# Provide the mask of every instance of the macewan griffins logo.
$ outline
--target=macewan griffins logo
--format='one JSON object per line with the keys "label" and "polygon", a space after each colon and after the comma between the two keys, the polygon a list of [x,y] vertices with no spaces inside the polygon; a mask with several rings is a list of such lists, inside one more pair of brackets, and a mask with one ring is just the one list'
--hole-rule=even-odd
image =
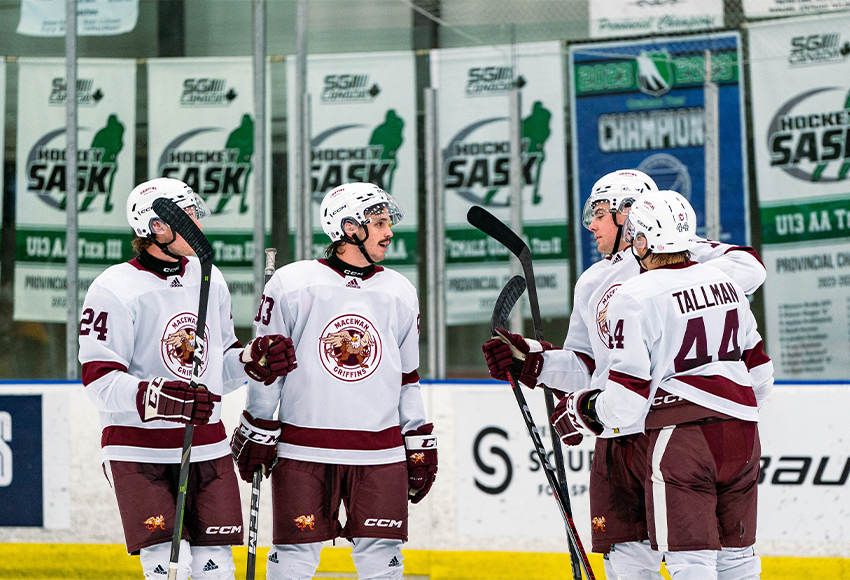
{"label": "macewan griffins logo", "polygon": [[337,379],[347,382],[356,382],[364,379],[374,373],[381,361],[382,349],[380,337],[373,324],[360,315],[351,314],[337,317],[328,324],[322,332],[319,341],[319,357],[325,369]]}
{"label": "macewan griffins logo", "polygon": [[[185,312],[176,315],[169,320],[163,333],[160,345],[162,358],[165,364],[172,373],[186,380],[191,379],[193,367],[193,361],[196,354],[195,335],[197,320],[195,313]],[[208,325],[205,330],[203,343],[200,347],[201,366],[199,376],[203,375],[206,369],[208,359],[207,348],[209,332]]]}

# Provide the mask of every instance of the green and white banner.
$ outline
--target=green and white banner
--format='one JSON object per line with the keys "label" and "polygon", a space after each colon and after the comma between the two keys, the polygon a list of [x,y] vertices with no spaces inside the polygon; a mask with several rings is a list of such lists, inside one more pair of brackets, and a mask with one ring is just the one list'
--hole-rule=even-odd
{"label": "green and white banner", "polygon": [[496,298],[510,275],[509,251],[468,224],[465,216],[472,205],[484,206],[505,223],[509,223],[510,163],[509,92],[518,78],[521,86],[523,200],[521,209],[525,237],[533,256],[541,312],[545,316],[563,316],[569,313],[571,287],[569,282],[567,206],[564,125],[563,64],[560,44],[556,41],[508,46],[435,50],[431,52],[431,83],[438,91],[438,140],[441,151],[446,228],[446,303],[447,323],[454,325],[489,321]]}
{"label": "green and white banner", "polygon": [[[786,20],[750,26],[750,40],[755,156],[763,240],[763,256],[768,274],[765,291],[768,354],[774,359],[777,379],[846,379],[850,360],[850,48],[850,16]],[[783,47],[781,58],[777,58],[777,47]]]}
{"label": "green and white banner", "polygon": [[[21,58],[19,62],[18,94],[16,248],[14,316],[16,320],[66,322],[65,230],[66,120],[65,59],[37,59]],[[78,243],[80,299],[92,280],[109,265],[132,258],[131,233],[126,220],[126,199],[134,184],[136,80],[136,65],[133,59],[79,59],[76,92],[78,107],[77,169],[79,239]]]}
{"label": "green and white banner", "polygon": [[688,0],[624,2],[620,0],[589,0],[589,18],[590,36],[596,38],[619,37],[701,31],[724,27],[724,0]]}
{"label": "green and white banner", "polygon": [[[850,9],[850,0],[743,0],[744,15],[748,18],[787,16],[846,10]],[[806,41],[804,36],[802,41]]]}
{"label": "green and white banner", "polygon": [[[212,213],[201,224],[214,249],[214,262],[222,271],[231,289],[233,322],[240,327],[251,326],[258,305],[253,303],[253,227],[254,179],[252,173],[254,162],[254,107],[252,65],[251,58],[173,58],[148,60],[148,102],[149,106],[148,177],[171,177],[185,182],[204,198]],[[270,115],[266,114],[266,232],[270,226]]]}
{"label": "green and white banner", "polygon": [[[77,0],[77,36],[104,36],[121,34],[132,31],[136,26],[139,10],[139,0]],[[65,28],[66,0],[22,0],[19,24],[16,32],[23,35],[45,37],[64,36]]]}
{"label": "green and white banner", "polygon": [[[386,52],[325,55],[312,55],[308,58],[307,91],[310,95],[310,111],[311,161],[310,180],[312,195],[313,257],[321,257],[330,240],[319,227],[320,203],[327,192],[339,185],[350,182],[372,182],[394,196],[406,213],[403,221],[393,229],[394,236],[383,265],[395,269],[417,285],[417,191],[418,185],[415,78],[414,56],[412,52]],[[295,119],[295,60],[287,59],[288,119]],[[291,231],[295,232],[295,157],[293,152],[289,164],[289,211]],[[289,134],[289,152],[296,151],[296,135],[291,122]]]}

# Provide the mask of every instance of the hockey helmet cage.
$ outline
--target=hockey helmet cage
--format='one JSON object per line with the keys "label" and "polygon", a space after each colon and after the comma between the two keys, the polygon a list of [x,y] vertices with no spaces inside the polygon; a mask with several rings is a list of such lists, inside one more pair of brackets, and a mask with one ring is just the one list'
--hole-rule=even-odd
{"label": "hockey helmet cage", "polygon": [[627,169],[613,172],[602,177],[594,184],[589,197],[585,203],[582,214],[582,221],[585,228],[589,227],[595,215],[596,205],[602,202],[609,202],[609,213],[625,213],[637,196],[643,193],[651,191],[659,191],[653,179],[646,174],[637,170]]}
{"label": "hockey helmet cage", "polygon": [[690,203],[681,195],[675,191],[664,190],[642,194],[635,200],[628,215],[625,228],[625,241],[632,244],[639,235],[646,239],[648,249],[655,253],[674,253],[687,250],[691,241],[696,238],[696,215]]}
{"label": "hockey helmet cage", "polygon": [[152,236],[152,223],[156,220],[162,221],[152,207],[153,201],[159,198],[166,198],[171,200],[184,210],[193,209],[195,218],[200,219],[210,214],[209,210],[203,200],[185,183],[176,179],[163,177],[150,180],[140,184],[133,189],[128,197],[126,209],[128,223],[132,228],[137,236],[144,238]]}
{"label": "hockey helmet cage", "polygon": [[348,183],[335,188],[326,194],[320,206],[320,219],[323,230],[334,242],[345,238],[345,223],[353,223],[359,226],[369,223],[372,216],[387,210],[391,225],[395,225],[403,219],[404,211],[392,196],[374,184],[366,183]]}

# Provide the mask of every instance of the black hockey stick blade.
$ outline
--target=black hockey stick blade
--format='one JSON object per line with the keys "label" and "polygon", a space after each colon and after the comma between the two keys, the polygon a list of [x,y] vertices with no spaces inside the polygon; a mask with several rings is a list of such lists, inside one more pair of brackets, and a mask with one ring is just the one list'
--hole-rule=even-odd
{"label": "black hockey stick blade", "polygon": [[521,276],[518,275],[511,278],[503,288],[500,293],[496,301],[491,319],[491,332],[495,335],[495,328],[505,328],[511,311],[525,290],[526,288],[526,280]]}
{"label": "black hockey stick blade", "polygon": [[527,246],[521,238],[507,226],[487,210],[479,206],[473,206],[468,210],[467,217],[467,221],[475,227],[501,243],[513,254],[518,257],[525,251],[529,251]]}
{"label": "black hockey stick blade", "polygon": [[165,198],[159,198],[153,201],[152,206],[157,215],[177,233],[179,233],[194,251],[201,262],[211,262],[213,257],[213,249],[209,242],[191,218],[172,200]]}

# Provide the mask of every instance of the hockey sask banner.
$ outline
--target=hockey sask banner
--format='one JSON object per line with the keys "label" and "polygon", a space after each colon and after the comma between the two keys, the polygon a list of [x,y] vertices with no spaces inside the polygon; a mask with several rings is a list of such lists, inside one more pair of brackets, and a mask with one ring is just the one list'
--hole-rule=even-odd
{"label": "hockey sask banner", "polygon": [[438,91],[438,141],[441,153],[446,227],[446,302],[447,324],[489,322],[496,297],[510,276],[509,251],[467,223],[465,214],[472,205],[484,206],[504,222],[510,222],[510,130],[509,93],[515,80],[521,79],[522,190],[523,233],[533,256],[540,307],[543,316],[565,316],[570,308],[566,177],[564,140],[560,136],[564,126],[563,61],[559,42],[545,42],[510,46],[431,50],[431,83]]}
{"label": "hockey sask banner", "polygon": [[[393,230],[394,237],[382,264],[403,273],[415,286],[417,282],[417,193],[418,183],[415,78],[414,55],[410,52],[327,54],[308,56],[307,89],[310,95],[311,164],[310,181],[312,195],[313,257],[323,257],[325,248],[330,241],[319,225],[320,204],[325,194],[336,186],[349,182],[372,182],[393,195],[405,212],[404,220]],[[295,59],[287,59],[288,91],[288,119],[295,119]],[[289,164],[289,211],[291,231],[295,232],[295,157],[292,153]],[[289,130],[289,151],[295,152],[297,138],[294,130]]]}
{"label": "hockey sask banner", "polygon": [[[138,0],[77,0],[77,36],[103,36],[120,34],[132,31],[135,27],[138,19]],[[53,36],[63,36],[65,32],[65,0],[21,0],[21,13],[17,33],[22,35],[48,37]]]}
{"label": "hockey sask banner", "polygon": [[[65,142],[67,93],[64,59],[19,59],[18,99],[16,236],[14,319],[63,323],[67,320],[66,307],[65,181],[66,169]],[[92,280],[108,266],[132,258],[131,232],[126,220],[126,199],[134,184],[136,77],[135,59],[79,59],[76,92],[78,111],[77,168],[79,238],[78,242],[80,303]]]}
{"label": "hockey sask banner", "polygon": [[641,0],[633,2],[623,2],[619,0],[589,0],[589,14],[590,36],[596,38],[631,36],[688,32],[721,28],[724,24],[724,0],[683,0],[653,1]]}
{"label": "hockey sask banner", "polygon": [[[185,182],[204,199],[212,214],[203,221],[204,232],[214,249],[214,262],[222,271],[230,289],[234,322],[239,327],[251,326],[257,308],[253,296],[253,219],[254,181],[252,173],[254,161],[254,112],[252,62],[250,58],[171,58],[148,60],[149,118],[148,174],[150,178],[171,177]],[[267,156],[266,231],[268,236],[270,208],[270,116],[266,115]]]}
{"label": "hockey sask banner", "polygon": [[[789,20],[753,25],[750,34],[754,140],[763,242],[763,256],[768,275],[765,287],[767,353],[774,359],[776,379],[846,379],[850,360],[850,179],[850,16],[834,16]],[[782,47],[781,58],[777,58],[777,47]]]}
{"label": "hockey sask banner", "polygon": [[626,168],[640,169],[650,175],[661,189],[675,190],[689,199],[697,214],[699,235],[704,235],[705,179],[705,115],[703,90],[704,50],[711,50],[712,79],[718,85],[719,137],[723,153],[719,160],[721,242],[749,245],[748,199],[744,171],[745,158],[742,90],[740,76],[740,46],[738,33],[685,37],[676,40],[576,45],[570,47],[570,76],[573,87],[572,113],[573,161],[577,221],[575,225],[576,239],[581,240],[579,272],[601,258],[593,237],[581,224],[581,211],[594,183],[608,172]]}

